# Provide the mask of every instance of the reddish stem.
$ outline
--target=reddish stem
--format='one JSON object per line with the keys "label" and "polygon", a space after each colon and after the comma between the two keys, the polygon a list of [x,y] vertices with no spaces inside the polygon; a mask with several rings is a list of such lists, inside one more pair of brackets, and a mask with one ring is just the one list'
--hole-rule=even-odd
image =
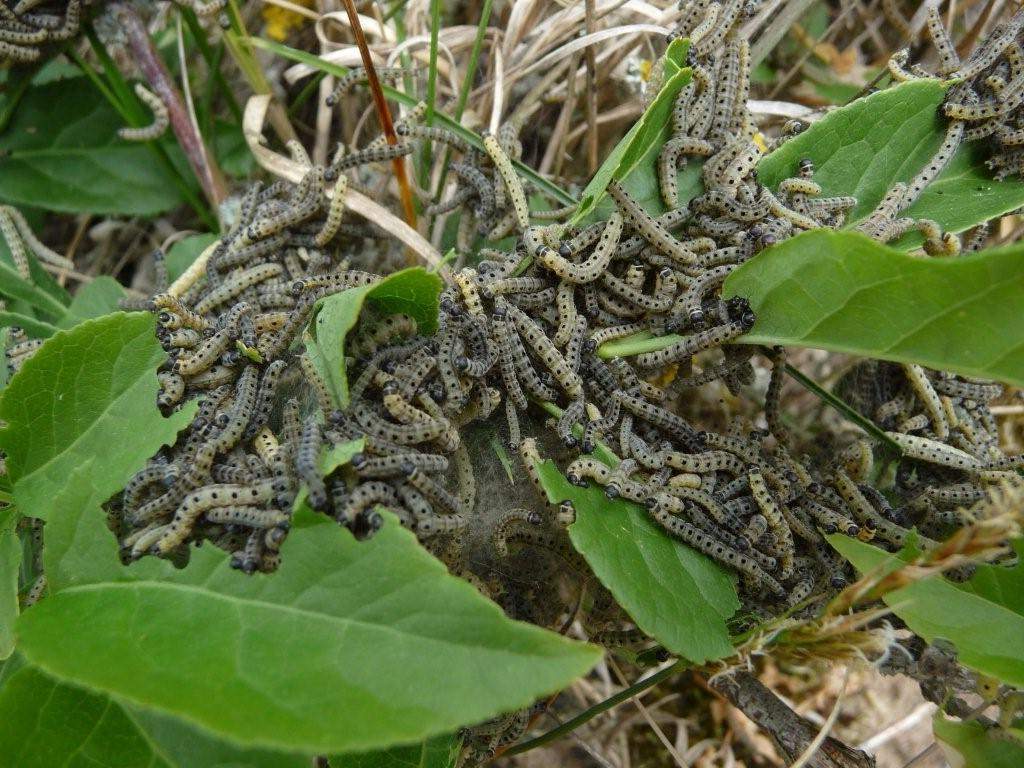
{"label": "reddish stem", "polygon": [[124,3],[116,6],[118,17],[137,66],[152,90],[166,106],[171,127],[202,188],[215,213],[226,196],[226,186],[222,173],[194,127],[175,83],[155,48],[143,21],[131,5]]}
{"label": "reddish stem", "polygon": [[[372,60],[371,54],[364,35],[353,0],[343,0],[355,39],[361,55],[369,86],[386,140],[389,145],[397,145],[398,138],[395,132],[391,115]],[[395,175],[398,183],[405,216],[408,224],[415,229],[417,223],[411,189],[406,174],[404,158],[399,157],[392,160]]]}

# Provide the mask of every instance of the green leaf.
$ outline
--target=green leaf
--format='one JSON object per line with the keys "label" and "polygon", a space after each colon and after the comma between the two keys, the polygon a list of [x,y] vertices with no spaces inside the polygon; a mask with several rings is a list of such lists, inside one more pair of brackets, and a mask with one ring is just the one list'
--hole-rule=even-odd
{"label": "green leaf", "polygon": [[0,138],[0,199],[12,203],[38,206],[52,211],[131,215],[154,215],[175,207],[183,200],[175,183],[153,159],[145,144],[122,141],[115,132],[125,124],[116,111],[79,77],[32,87],[25,94],[10,124]]}
{"label": "green leaf", "polygon": [[172,768],[159,757],[118,706],[103,696],[95,695],[61,683],[30,667],[24,667],[11,677],[0,693],[0,754],[5,765],[21,768],[51,768],[58,766],[76,768]]}
{"label": "green leaf", "polygon": [[568,529],[573,546],[582,554],[597,576],[645,633],[657,639],[670,651],[698,664],[732,654],[732,647],[725,622],[739,607],[739,600],[731,577],[710,559],[669,536],[655,524],[639,505],[621,499],[609,500],[598,486],[580,488],[569,483],[549,459],[538,466],[542,483],[552,504],[571,499],[576,510],[576,520]]}
{"label": "green leaf", "polygon": [[85,320],[95,318],[118,311],[118,302],[127,295],[124,289],[114,278],[107,276],[100,276],[82,286],[75,295],[65,315],[59,322],[61,328],[70,328]]}
{"label": "green leaf", "polygon": [[213,133],[213,148],[221,169],[227,174],[238,179],[244,179],[252,173],[256,166],[255,159],[245,140],[241,126],[232,123],[216,122]]}
{"label": "green leaf", "polygon": [[[957,585],[940,576],[931,576],[886,594],[884,600],[912,631],[930,642],[940,637],[956,645],[959,660],[967,666],[1015,686],[1024,686],[1024,619],[1018,594],[1005,604],[1002,600],[1002,592],[993,588],[997,583],[1017,590],[1024,581],[1024,565],[1020,561],[1010,569],[1000,566],[979,566],[979,572],[985,573],[976,584],[974,578],[965,585]],[[885,569],[890,573],[904,564],[897,556],[855,539],[837,534],[827,537],[830,543],[862,573]],[[1024,553],[1024,542],[1017,540],[1016,547],[1019,555]],[[993,573],[992,569],[1004,571],[1000,576]]]}
{"label": "green leaf", "polygon": [[1020,768],[1024,763],[1024,746],[1019,742],[1024,736],[1024,732],[1019,729],[1011,729],[1019,741],[998,738],[978,722],[960,722],[947,718],[940,712],[933,717],[934,732],[949,764],[955,768]]}
{"label": "green leaf", "polygon": [[1024,246],[1017,245],[949,259],[917,259],[855,232],[810,231],[765,250],[733,272],[724,283],[723,296],[743,296],[749,300],[757,318],[751,332],[739,338],[743,343],[813,347],[902,362],[914,362],[933,368],[1024,385],[1024,315],[1019,310],[1020,285],[1024,275]]}
{"label": "green leaf", "polygon": [[331,768],[455,768],[462,742],[457,736],[445,735],[430,739],[420,744],[406,747],[398,747],[378,752],[358,753],[331,757]]}
{"label": "green leaf", "polygon": [[894,183],[911,179],[935,153],[941,145],[944,129],[938,110],[946,91],[938,80],[923,79],[904,83],[871,95],[831,112],[804,132],[788,141],[764,158],[758,165],[759,181],[774,190],[783,179],[795,175],[801,159],[808,158],[815,162],[814,181],[822,186],[823,195],[852,195],[858,199],[858,205],[849,213],[848,222],[854,222],[863,218],[874,209]]}
{"label": "green leaf", "polygon": [[0,508],[0,659],[7,659],[14,650],[14,624],[19,612],[18,591],[19,575],[21,563],[22,547],[16,528],[20,515],[14,507]]}
{"label": "green leaf", "polygon": [[345,364],[344,341],[350,330],[355,327],[365,302],[384,316],[403,312],[415,319],[422,333],[431,334],[437,329],[438,301],[443,282],[439,276],[420,267],[416,267],[393,273],[375,285],[353,288],[326,297],[318,301],[311,320],[303,338],[313,364],[318,368],[340,408],[348,406],[348,387]]}
{"label": "green leaf", "polygon": [[595,212],[606,195],[606,188],[612,179],[618,180],[651,214],[664,212],[659,189],[657,169],[657,157],[671,130],[671,115],[676,96],[690,80],[691,71],[685,65],[689,41],[682,38],[671,42],[663,58],[665,81],[655,98],[638,121],[610,153],[582,193],[581,200],[570,223],[578,224]]}
{"label": "green leaf", "polygon": [[117,491],[137,468],[161,446],[175,441],[177,432],[191,420],[196,406],[185,407],[167,419],[160,416],[155,400],[158,389],[156,369],[167,357],[155,337],[155,317],[145,313],[115,313],[57,333],[26,363],[4,391],[0,406],[0,419],[8,425],[0,434],[0,448],[6,453],[8,470],[18,507],[25,514],[49,520],[68,479],[77,467],[93,463],[93,471],[82,480],[90,490],[89,498],[98,504]]}
{"label": "green leaf", "polygon": [[[921,196],[903,215],[936,220],[950,232],[962,232],[980,223],[1014,210],[1024,205],[1024,180],[1017,177],[997,182],[984,165],[988,152],[986,140],[964,144],[937,179],[925,189]],[[924,240],[919,233],[911,233],[896,243],[901,249],[919,245]]]}
{"label": "green leaf", "polygon": [[52,335],[59,330],[58,327],[47,322],[39,320],[33,317],[15,312],[0,311],[0,328],[18,327],[25,331],[26,335],[31,338],[45,339]]}
{"label": "green leaf", "polygon": [[214,234],[205,233],[186,237],[173,244],[166,255],[166,264],[170,280],[174,281],[184,273],[207,247],[217,240],[218,236]]}
{"label": "green leaf", "polygon": [[389,513],[383,530],[369,542],[358,542],[343,528],[303,510],[282,550],[282,567],[272,576],[246,577],[230,569],[227,558],[206,548],[196,552],[188,569],[155,580],[99,582],[61,589],[22,615],[17,624],[19,647],[26,657],[52,675],[194,723],[224,738],[252,745],[307,752],[361,751],[415,741],[525,705],[582,675],[601,657],[597,649],[509,619],[464,581],[449,575]]}
{"label": "green leaf", "polygon": [[21,768],[101,768],[309,768],[311,756],[239,748],[216,739],[180,721],[120,702],[106,695],[87,691],[59,681],[30,666],[22,666],[0,693],[0,763]]}
{"label": "green leaf", "polygon": [[29,307],[48,317],[60,317],[66,312],[64,304],[37,285],[22,278],[15,268],[4,261],[0,261],[0,295],[23,303]]}
{"label": "green leaf", "polygon": [[[945,86],[939,80],[908,81],[855,101],[831,113],[763,159],[758,166],[759,180],[771,189],[797,172],[800,160],[807,157],[815,162],[814,181],[822,186],[823,195],[853,195],[859,204],[851,210],[846,223],[850,227],[870,214],[894,183],[911,181],[941,146],[946,128],[938,110],[945,95]],[[906,212],[909,217],[934,219],[947,231],[959,232],[1024,205],[1024,181],[1015,179],[997,183],[984,167],[986,141],[964,142],[945,169]],[[900,239],[899,248],[906,249],[919,245],[923,239],[916,233]]]}

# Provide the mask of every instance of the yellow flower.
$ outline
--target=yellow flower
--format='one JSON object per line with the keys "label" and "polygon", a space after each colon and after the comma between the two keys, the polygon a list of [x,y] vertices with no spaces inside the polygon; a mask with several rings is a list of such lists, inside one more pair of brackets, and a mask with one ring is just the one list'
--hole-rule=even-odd
{"label": "yellow flower", "polygon": [[[262,16],[265,23],[265,34],[270,38],[279,42],[284,41],[291,31],[303,25],[308,18],[297,12],[275,5],[265,3],[262,12]],[[295,4],[310,8],[313,4],[313,0],[289,0]]]}

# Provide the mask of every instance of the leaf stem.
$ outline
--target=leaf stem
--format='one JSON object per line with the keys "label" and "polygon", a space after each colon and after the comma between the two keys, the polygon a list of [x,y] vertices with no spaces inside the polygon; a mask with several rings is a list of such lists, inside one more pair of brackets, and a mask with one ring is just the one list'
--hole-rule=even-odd
{"label": "leaf stem", "polygon": [[785,367],[786,373],[807,389],[874,438],[898,456],[902,455],[900,448],[880,427],[833,393],[827,390],[812,379],[787,362]]}
{"label": "leaf stem", "polygon": [[509,756],[522,753],[547,744],[567,734],[606,711],[654,686],[685,668],[684,660],[680,659],[663,669],[640,680],[629,687],[593,706],[571,719],[542,735],[516,745],[506,751],[504,755]]}

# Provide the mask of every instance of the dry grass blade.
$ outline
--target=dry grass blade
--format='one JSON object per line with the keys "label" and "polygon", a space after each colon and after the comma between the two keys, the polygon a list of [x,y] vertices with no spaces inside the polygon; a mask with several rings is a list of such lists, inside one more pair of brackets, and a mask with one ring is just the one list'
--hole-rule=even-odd
{"label": "dry grass blade", "polygon": [[[277,177],[296,183],[302,179],[307,169],[302,165],[269,149],[264,143],[263,128],[271,98],[265,95],[251,96],[246,105],[243,123],[243,131],[246,141],[258,164]],[[355,190],[349,189],[346,193],[346,207],[373,222],[397,238],[428,265],[436,268],[441,265],[441,255],[423,236],[386,208]]]}

